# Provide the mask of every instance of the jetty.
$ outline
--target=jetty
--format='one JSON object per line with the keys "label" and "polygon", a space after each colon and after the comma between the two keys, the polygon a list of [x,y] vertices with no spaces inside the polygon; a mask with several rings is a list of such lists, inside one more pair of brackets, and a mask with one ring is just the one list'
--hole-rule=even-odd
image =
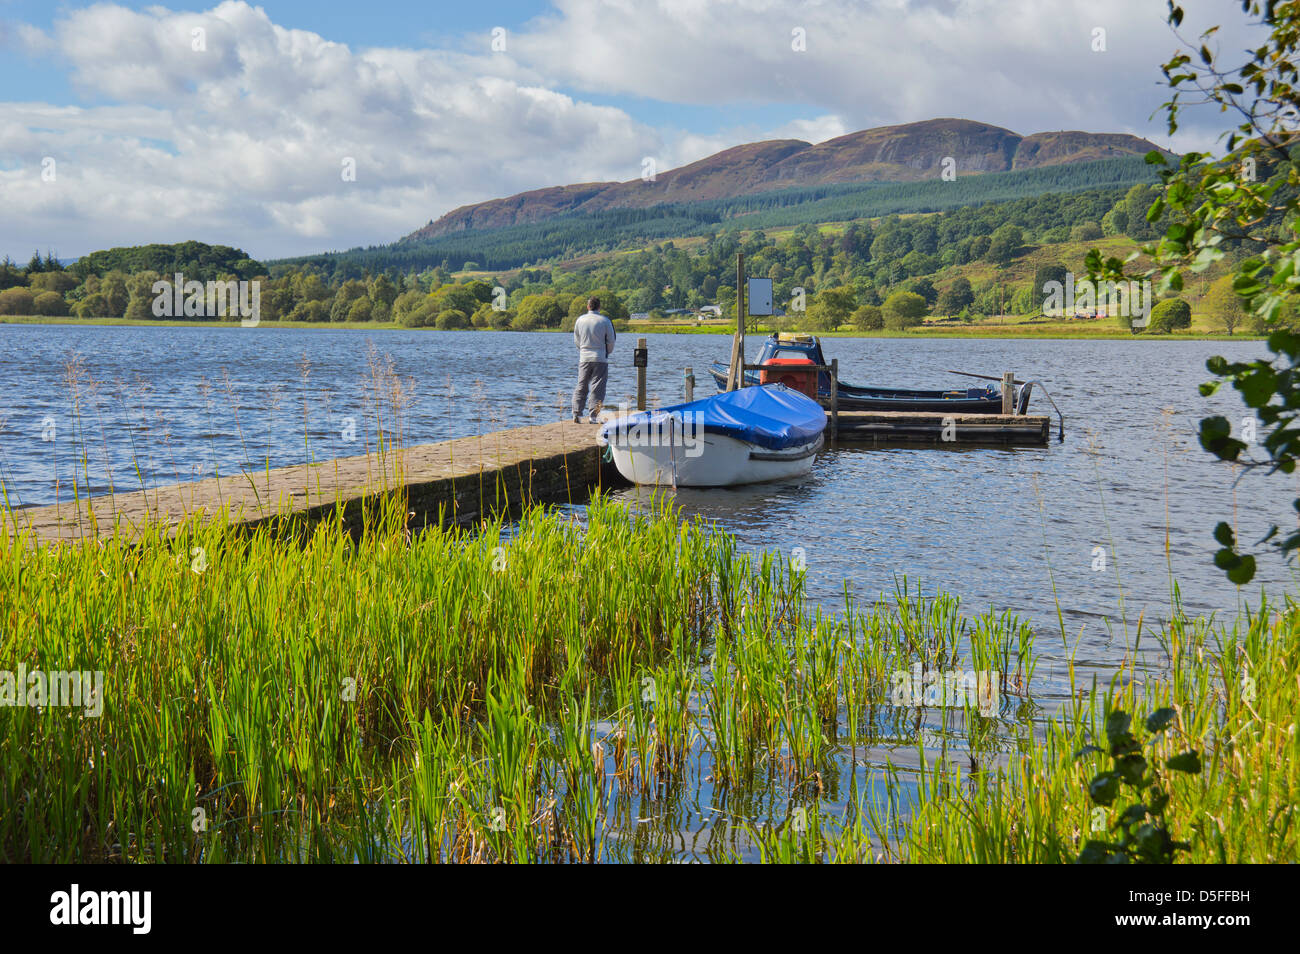
{"label": "jetty", "polygon": [[495,514],[514,514],[529,503],[582,503],[602,481],[602,453],[596,442],[597,425],[561,422],[517,428],[375,453],[270,469],[255,470],[143,490],[126,491],[10,511],[6,516],[8,533],[30,533],[39,543],[73,543],[121,533],[131,539],[150,526],[165,525],[173,530],[189,519],[222,516],[246,528],[291,517],[311,522],[341,514],[345,527],[359,529],[367,505],[400,489],[406,493],[412,527],[434,523],[468,525]]}
{"label": "jetty", "polygon": [[[581,504],[596,490],[624,484],[597,442],[598,425],[567,421],[509,429],[434,443],[290,466],[242,472],[143,490],[138,489],[9,511],[7,533],[30,533],[40,543],[75,543],[119,533],[131,539],[150,526],[164,525],[172,529],[195,517],[209,519],[222,515],[232,523],[248,528],[290,517],[312,522],[341,514],[346,527],[359,529],[367,504],[400,489],[406,494],[411,525],[468,525],[495,515],[513,515],[529,504]],[[840,411],[832,445],[1047,445],[1051,419],[1033,415],[949,415],[926,413]]]}

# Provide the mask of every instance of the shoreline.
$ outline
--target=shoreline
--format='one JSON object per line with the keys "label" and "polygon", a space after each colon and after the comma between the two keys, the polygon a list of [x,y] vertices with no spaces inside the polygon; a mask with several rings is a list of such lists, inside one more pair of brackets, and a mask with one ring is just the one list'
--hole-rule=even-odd
{"label": "shoreline", "polygon": [[[906,331],[840,331],[817,332],[819,338],[882,338],[883,339],[1125,340],[1125,341],[1264,341],[1267,335],[1238,334],[1232,336],[1222,332],[1169,333],[1169,334],[1130,334],[1120,330],[1076,331],[1052,325],[933,327]],[[414,331],[439,333],[444,329],[407,327],[396,322],[294,322],[268,319],[246,329],[239,320],[135,320],[126,318],[79,319],[65,316],[58,317],[0,316],[0,325],[71,326],[71,327],[170,327],[170,328],[223,328],[253,330],[255,327],[275,330]],[[715,326],[708,328],[634,325],[619,333],[634,334],[732,335],[735,327]],[[509,329],[455,329],[480,333],[513,333]],[[532,332],[568,334],[559,328],[533,329]],[[753,338],[766,337],[771,330],[752,331],[747,335]]]}

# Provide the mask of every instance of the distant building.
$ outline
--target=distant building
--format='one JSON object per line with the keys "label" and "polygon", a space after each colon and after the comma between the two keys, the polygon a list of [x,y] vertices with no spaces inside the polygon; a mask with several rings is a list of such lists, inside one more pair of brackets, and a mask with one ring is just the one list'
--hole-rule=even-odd
{"label": "distant building", "polygon": [[716,317],[722,317],[722,310],[720,306],[716,305],[704,305],[699,308],[698,312],[701,316],[710,315]]}

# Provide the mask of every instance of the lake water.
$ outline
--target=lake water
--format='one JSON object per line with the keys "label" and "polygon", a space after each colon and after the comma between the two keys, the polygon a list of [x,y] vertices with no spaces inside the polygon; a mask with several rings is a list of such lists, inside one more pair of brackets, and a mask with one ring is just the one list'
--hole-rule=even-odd
{"label": "lake water", "polygon": [[[1235,517],[1241,540],[1259,539],[1273,520],[1284,520],[1299,489],[1294,478],[1249,476],[1235,485],[1232,469],[1213,460],[1196,444],[1197,423],[1204,414],[1221,411],[1240,424],[1245,414],[1233,391],[1207,400],[1197,393],[1210,354],[1245,358],[1265,353],[1260,342],[827,339],[845,381],[900,387],[949,387],[968,383],[940,370],[950,368],[996,375],[1007,369],[1045,384],[1066,416],[1066,442],[1037,448],[834,448],[820,455],[810,477],[795,483],[677,492],[676,503],[733,531],[746,547],[804,548],[810,591],[830,608],[842,603],[845,584],[863,602],[893,590],[897,578],[959,595],[969,612],[1009,609],[1032,621],[1039,631],[1039,693],[1063,692],[1064,668],[1056,599],[1080,667],[1113,672],[1139,619],[1158,621],[1169,613],[1171,572],[1191,613],[1230,613],[1257,597],[1257,586],[1238,592],[1210,562],[1213,524]],[[72,494],[77,428],[84,430],[92,493],[138,488],[137,461],[149,485],[272,466],[361,453],[374,438],[386,388],[371,372],[389,362],[406,387],[401,440],[422,443],[563,417],[577,360],[569,335],[512,333],[0,325],[3,355],[0,470],[12,504],[39,505]],[[726,356],[731,338],[721,335],[650,335],[650,402],[681,401],[684,366],[695,368],[699,395],[713,392],[706,366]],[[623,335],[614,356],[607,401],[630,400],[635,388],[631,336]],[[1274,593],[1295,582],[1290,570],[1272,557],[1263,560],[1258,579]],[[1154,641],[1144,642],[1138,664],[1157,668],[1163,659]],[[1046,413],[1048,404],[1036,394],[1032,411]],[[617,495],[635,502],[642,494],[630,488]],[[83,370],[68,373],[75,355]]]}

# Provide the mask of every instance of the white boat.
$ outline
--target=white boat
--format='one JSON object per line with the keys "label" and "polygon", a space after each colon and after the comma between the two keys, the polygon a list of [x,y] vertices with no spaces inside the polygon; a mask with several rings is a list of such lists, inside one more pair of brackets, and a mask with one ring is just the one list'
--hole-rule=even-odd
{"label": "white boat", "polygon": [[826,424],[825,412],[818,403],[780,384],[729,391],[702,400],[657,410],[638,412],[606,423],[599,433],[598,442],[610,448],[616,466],[624,478],[636,484],[681,487],[720,487],[782,479],[808,474],[823,443]]}

